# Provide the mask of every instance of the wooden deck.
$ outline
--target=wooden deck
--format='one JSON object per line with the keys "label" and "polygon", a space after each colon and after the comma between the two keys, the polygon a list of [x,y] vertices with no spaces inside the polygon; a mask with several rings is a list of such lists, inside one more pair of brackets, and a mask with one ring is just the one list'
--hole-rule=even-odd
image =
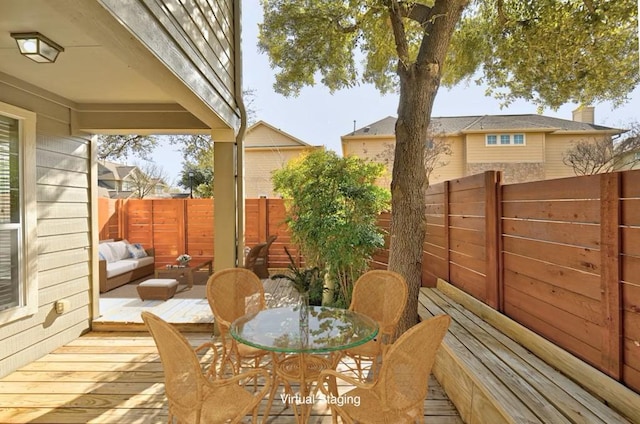
{"label": "wooden deck", "polygon": [[[195,346],[210,340],[213,332],[213,317],[206,299],[205,288],[206,276],[200,276],[191,290],[186,290],[182,284],[173,299],[165,301],[140,301],[133,283],[101,295],[100,303],[101,317],[94,321],[93,331],[82,337],[0,380],[0,423],[166,423],[168,416],[164,391],[162,366],[154,343],[143,324],[140,315],[143,310],[149,310],[177,326]],[[432,378],[429,384],[429,394],[425,404],[425,420],[427,424],[459,424],[463,421],[436,380]],[[269,307],[295,302],[296,296],[284,281],[263,280]],[[295,423],[291,408],[285,408],[278,393],[273,405],[268,424]],[[313,409],[309,423],[332,423],[330,409],[320,400]],[[209,359],[206,355],[200,358],[204,364]],[[266,404],[264,400],[260,409],[261,414]]]}
{"label": "wooden deck", "polygon": [[[163,371],[153,339],[145,332],[92,332],[28,365],[0,380],[0,423],[167,423],[167,412],[163,386]],[[425,402],[425,419],[428,424],[458,424],[462,422],[457,412],[436,381],[431,379],[428,398]],[[295,423],[291,408],[284,408],[278,393],[275,400],[268,423],[273,424]],[[331,423],[330,411],[324,403],[318,402],[313,409],[309,423]],[[206,333],[185,333],[194,346],[210,339],[210,335]],[[201,359],[204,364],[209,358],[205,355]],[[259,412],[264,411],[264,401]]]}
{"label": "wooden deck", "polygon": [[[448,395],[457,407],[464,421],[482,424],[516,423],[614,424],[640,423],[640,396],[549,342],[444,281],[438,281],[438,288],[424,288],[420,291],[418,313],[423,319],[445,313],[451,316],[452,323],[440,349],[433,371]],[[585,389],[589,381],[598,383],[591,385],[592,392]]]}

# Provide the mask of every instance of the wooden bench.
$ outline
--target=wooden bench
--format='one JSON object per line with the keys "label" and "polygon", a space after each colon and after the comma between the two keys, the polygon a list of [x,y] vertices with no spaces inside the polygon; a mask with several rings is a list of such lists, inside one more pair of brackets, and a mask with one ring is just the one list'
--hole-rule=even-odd
{"label": "wooden bench", "polygon": [[[544,423],[640,423],[640,396],[587,364],[444,281],[438,281],[438,288],[422,288],[419,297],[418,313],[422,319],[444,313],[452,316],[452,323],[437,357],[433,373],[459,411],[464,423]],[[556,369],[561,369],[568,375],[586,385],[596,396]],[[544,357],[546,361],[535,355],[532,351]]]}

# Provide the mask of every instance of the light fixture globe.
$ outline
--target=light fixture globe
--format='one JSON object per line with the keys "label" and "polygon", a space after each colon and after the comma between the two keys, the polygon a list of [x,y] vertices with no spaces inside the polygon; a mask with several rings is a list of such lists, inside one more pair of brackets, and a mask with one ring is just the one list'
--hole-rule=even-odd
{"label": "light fixture globe", "polygon": [[15,39],[19,48],[21,54],[38,63],[54,63],[59,53],[64,51],[64,48],[59,45],[38,32],[27,32],[25,33],[10,33],[11,37]]}

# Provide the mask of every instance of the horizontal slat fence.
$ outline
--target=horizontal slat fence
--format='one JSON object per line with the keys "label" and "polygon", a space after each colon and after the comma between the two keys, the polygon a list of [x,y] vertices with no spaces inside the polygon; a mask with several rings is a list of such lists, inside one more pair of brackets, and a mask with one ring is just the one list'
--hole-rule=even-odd
{"label": "horizontal slat fence", "polygon": [[[432,286],[438,277],[444,279],[538,333],[640,393],[640,171],[634,171],[507,185],[500,184],[500,173],[490,171],[483,174],[446,182],[430,187],[426,194],[427,233],[423,249],[423,285]],[[199,204],[203,209],[196,218],[188,215],[182,221],[171,213],[181,210],[155,200],[131,200],[112,205],[99,204],[99,213],[112,212],[108,217],[100,216],[101,238],[123,237],[156,249],[156,255],[172,262],[180,252],[180,237],[176,232],[181,225],[186,225],[185,251],[210,253],[204,249],[207,244],[213,247],[213,205]],[[279,235],[269,253],[269,267],[285,267],[287,263],[284,246],[291,247],[290,235],[284,222],[284,202],[280,199],[247,199],[246,204],[246,238],[248,247],[265,240],[268,235]],[[375,254],[372,263],[373,268],[386,268],[388,261],[388,240],[385,248]],[[196,210],[199,200],[170,200],[182,204],[182,210]],[[388,232],[391,216],[385,213],[380,216],[379,225]],[[193,222],[211,222],[210,231],[203,227],[192,231]],[[152,218],[162,220],[157,226]]]}
{"label": "horizontal slat fence", "polygon": [[623,381],[636,390],[640,392],[640,171],[621,173],[620,220],[620,237],[621,241],[620,255],[621,263],[619,268],[621,283],[621,324],[623,331],[621,351],[623,359],[622,376]]}
{"label": "horizontal slat fence", "polygon": [[[98,207],[99,215],[100,239],[123,238],[133,243],[140,243],[146,248],[155,248],[156,266],[174,264],[178,255],[188,253],[195,259],[214,258],[214,203],[212,199],[116,199],[99,198]],[[291,237],[284,221],[285,213],[283,199],[246,199],[246,246],[251,247],[259,243],[265,242],[269,235],[279,236],[269,250],[268,265],[273,268],[284,268],[289,264],[284,249],[285,245],[297,259],[297,251],[291,244]]]}
{"label": "horizontal slat fence", "polygon": [[[430,187],[426,195],[427,234],[424,245],[423,284],[431,287],[437,278],[442,278],[576,355],[636,391],[640,393],[640,171],[634,171],[507,185],[501,185],[499,173],[491,171],[484,174],[446,182]],[[385,267],[382,259],[375,266]]]}

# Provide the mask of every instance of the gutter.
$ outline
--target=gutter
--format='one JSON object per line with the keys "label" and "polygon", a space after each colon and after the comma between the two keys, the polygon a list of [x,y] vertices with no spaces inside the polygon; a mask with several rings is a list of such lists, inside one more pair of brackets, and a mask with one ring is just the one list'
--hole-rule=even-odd
{"label": "gutter", "polygon": [[234,78],[235,82],[234,95],[238,109],[240,113],[240,126],[235,138],[236,150],[236,162],[235,166],[236,172],[236,228],[235,232],[236,248],[236,266],[241,266],[243,257],[244,247],[245,212],[244,199],[244,140],[247,128],[247,113],[243,98],[242,83],[243,67],[241,43],[241,0],[234,0],[233,5],[234,11],[233,15],[234,19],[233,23],[234,39]]}

